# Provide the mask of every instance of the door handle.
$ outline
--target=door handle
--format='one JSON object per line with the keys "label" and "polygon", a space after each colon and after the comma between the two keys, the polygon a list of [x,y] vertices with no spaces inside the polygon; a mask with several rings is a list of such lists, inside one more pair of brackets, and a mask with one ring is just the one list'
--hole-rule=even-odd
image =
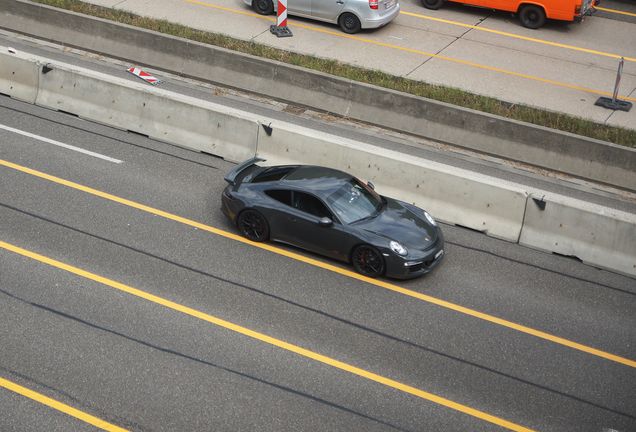
{"label": "door handle", "polygon": [[340,0],[337,0],[336,3],[340,5],[344,4],[344,1]]}

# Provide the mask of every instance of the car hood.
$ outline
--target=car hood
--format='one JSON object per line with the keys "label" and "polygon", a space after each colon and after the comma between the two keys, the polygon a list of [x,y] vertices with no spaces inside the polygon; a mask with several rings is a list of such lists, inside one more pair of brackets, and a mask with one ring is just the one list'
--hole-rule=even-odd
{"label": "car hood", "polygon": [[[409,248],[424,250],[432,246],[437,240],[437,230],[425,218],[422,210],[416,208],[410,209],[408,205],[386,197],[387,202],[380,214],[373,218],[354,223],[356,227],[373,234],[397,241]],[[422,212],[421,216],[417,213]]]}

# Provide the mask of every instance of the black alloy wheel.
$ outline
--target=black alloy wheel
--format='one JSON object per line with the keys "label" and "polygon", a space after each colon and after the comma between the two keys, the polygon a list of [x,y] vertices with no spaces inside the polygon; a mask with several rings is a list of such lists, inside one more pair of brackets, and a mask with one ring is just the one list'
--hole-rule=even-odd
{"label": "black alloy wheel", "polygon": [[385,269],[384,259],[376,248],[368,245],[362,245],[355,248],[352,255],[352,261],[356,270],[362,275],[373,278],[377,277],[383,274]]}
{"label": "black alloy wheel", "polygon": [[438,10],[443,4],[444,0],[421,0],[423,6],[428,9],[433,10]]}
{"label": "black alloy wheel", "polygon": [[350,13],[345,13],[339,17],[339,25],[342,30],[346,33],[351,34],[357,33],[361,28],[361,24],[359,19],[354,14]]}
{"label": "black alloy wheel", "polygon": [[238,221],[238,226],[245,237],[251,240],[259,242],[266,240],[269,236],[269,226],[264,216],[253,210],[245,210],[240,215]]}
{"label": "black alloy wheel", "polygon": [[541,27],[545,24],[546,19],[546,15],[544,10],[540,6],[532,5],[524,5],[520,10],[519,15],[520,22],[527,28],[533,29],[537,29]]}
{"label": "black alloy wheel", "polygon": [[254,8],[258,14],[265,15],[270,15],[273,13],[274,9],[274,5],[272,0],[253,0],[252,3]]}

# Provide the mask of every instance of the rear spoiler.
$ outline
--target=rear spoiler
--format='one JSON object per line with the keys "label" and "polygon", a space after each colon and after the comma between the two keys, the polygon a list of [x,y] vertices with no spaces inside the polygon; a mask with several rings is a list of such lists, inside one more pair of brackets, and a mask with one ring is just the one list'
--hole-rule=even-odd
{"label": "rear spoiler", "polygon": [[234,182],[238,174],[240,173],[245,169],[259,162],[267,161],[264,159],[256,157],[245,161],[241,163],[233,169],[224,177],[225,181],[229,183],[230,185],[234,185]]}

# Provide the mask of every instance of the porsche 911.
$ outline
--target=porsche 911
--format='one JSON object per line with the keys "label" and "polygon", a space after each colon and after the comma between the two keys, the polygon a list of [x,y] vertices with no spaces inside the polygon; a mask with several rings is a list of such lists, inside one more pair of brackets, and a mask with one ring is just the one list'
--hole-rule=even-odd
{"label": "porsche 911", "polygon": [[261,158],[253,158],[238,165],[224,177],[228,184],[222,194],[222,211],[238,228],[244,237],[257,242],[268,240],[285,243],[352,264],[359,273],[368,277],[386,276],[401,279],[415,278],[428,273],[440,263],[444,255],[444,240],[441,228],[430,214],[416,206],[377,194],[371,183],[364,183],[352,175],[338,170],[319,166],[299,165],[260,166]]}

